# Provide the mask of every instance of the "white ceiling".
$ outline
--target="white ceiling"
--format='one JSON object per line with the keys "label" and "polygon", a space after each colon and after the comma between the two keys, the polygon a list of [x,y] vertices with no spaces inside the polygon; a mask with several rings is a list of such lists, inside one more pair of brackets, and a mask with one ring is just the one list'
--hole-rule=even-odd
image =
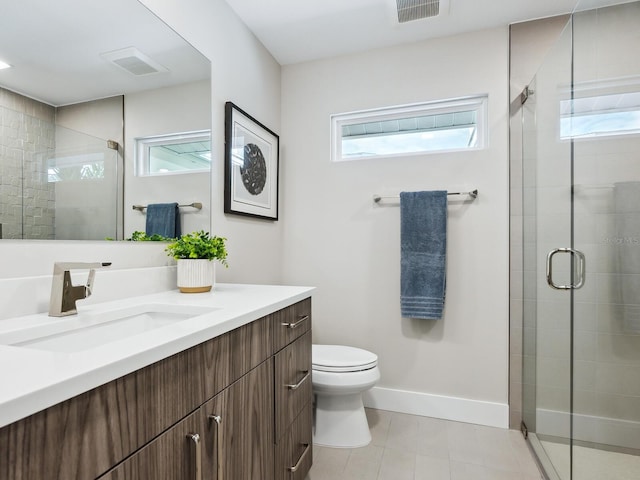
{"label": "white ceiling", "polygon": [[441,14],[436,17],[400,24],[396,22],[395,0],[225,0],[265,46],[280,64],[284,65],[428,39],[471,31],[508,25],[513,23],[572,12],[577,0],[441,0]]}
{"label": "white ceiling", "polygon": [[[0,57],[15,67],[0,71],[0,86],[57,106],[208,78],[210,74],[210,62],[136,0],[109,0],[107,9],[104,3],[84,0],[5,0],[2,7],[0,35]],[[283,65],[445,36],[570,12],[577,0],[441,0],[441,14],[434,18],[399,24],[394,19],[396,0],[226,0],[278,61]],[[134,77],[104,60],[99,53],[134,46],[169,69],[168,73],[143,77]],[[631,0],[580,0],[583,9]]]}

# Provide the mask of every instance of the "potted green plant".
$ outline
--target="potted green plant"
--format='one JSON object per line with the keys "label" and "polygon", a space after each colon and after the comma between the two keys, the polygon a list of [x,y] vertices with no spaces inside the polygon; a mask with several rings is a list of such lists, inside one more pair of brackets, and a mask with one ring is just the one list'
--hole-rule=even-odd
{"label": "potted green plant", "polygon": [[183,235],[168,245],[165,249],[169,256],[177,260],[177,284],[180,291],[184,293],[198,293],[210,291],[215,282],[215,259],[228,268],[227,262],[226,238],[215,236],[210,236],[208,232],[197,231]]}

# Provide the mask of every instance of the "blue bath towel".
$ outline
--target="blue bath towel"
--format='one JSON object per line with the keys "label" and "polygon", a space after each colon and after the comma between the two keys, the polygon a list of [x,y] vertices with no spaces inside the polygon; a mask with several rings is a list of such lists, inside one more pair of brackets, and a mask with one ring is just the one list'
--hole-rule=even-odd
{"label": "blue bath towel", "polygon": [[149,236],[156,234],[171,238],[176,238],[181,235],[179,209],[178,203],[161,203],[157,204],[149,204],[147,208],[146,217],[146,234]]}
{"label": "blue bath towel", "polygon": [[401,312],[403,317],[425,319],[442,319],[445,296],[446,276],[447,191],[431,191],[429,192],[401,192],[400,197],[401,223]]}

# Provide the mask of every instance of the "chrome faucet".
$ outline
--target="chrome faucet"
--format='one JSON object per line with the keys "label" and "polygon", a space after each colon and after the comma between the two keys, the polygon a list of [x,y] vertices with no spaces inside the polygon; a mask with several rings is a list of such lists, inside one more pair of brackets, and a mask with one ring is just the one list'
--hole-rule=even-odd
{"label": "chrome faucet", "polygon": [[[52,286],[49,309],[49,316],[57,317],[75,314],[77,313],[76,305],[76,301],[90,296],[92,292],[92,287],[95,275],[95,269],[110,266],[111,262],[96,262],[92,263],[78,262],[56,262],[54,265]],[[79,269],[90,269],[86,285],[73,286],[70,271]]]}

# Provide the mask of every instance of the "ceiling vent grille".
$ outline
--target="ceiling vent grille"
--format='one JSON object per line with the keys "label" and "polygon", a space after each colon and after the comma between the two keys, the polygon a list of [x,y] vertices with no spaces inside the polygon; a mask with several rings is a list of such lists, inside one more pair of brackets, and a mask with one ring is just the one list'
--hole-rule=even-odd
{"label": "ceiling vent grille", "polygon": [[130,47],[118,50],[101,54],[101,57],[121,68],[133,75],[137,76],[141,76],[159,73],[169,71],[167,69],[134,47]]}
{"label": "ceiling vent grille", "polygon": [[440,12],[440,0],[396,0],[398,20],[399,23],[404,23],[412,21],[437,16]]}

